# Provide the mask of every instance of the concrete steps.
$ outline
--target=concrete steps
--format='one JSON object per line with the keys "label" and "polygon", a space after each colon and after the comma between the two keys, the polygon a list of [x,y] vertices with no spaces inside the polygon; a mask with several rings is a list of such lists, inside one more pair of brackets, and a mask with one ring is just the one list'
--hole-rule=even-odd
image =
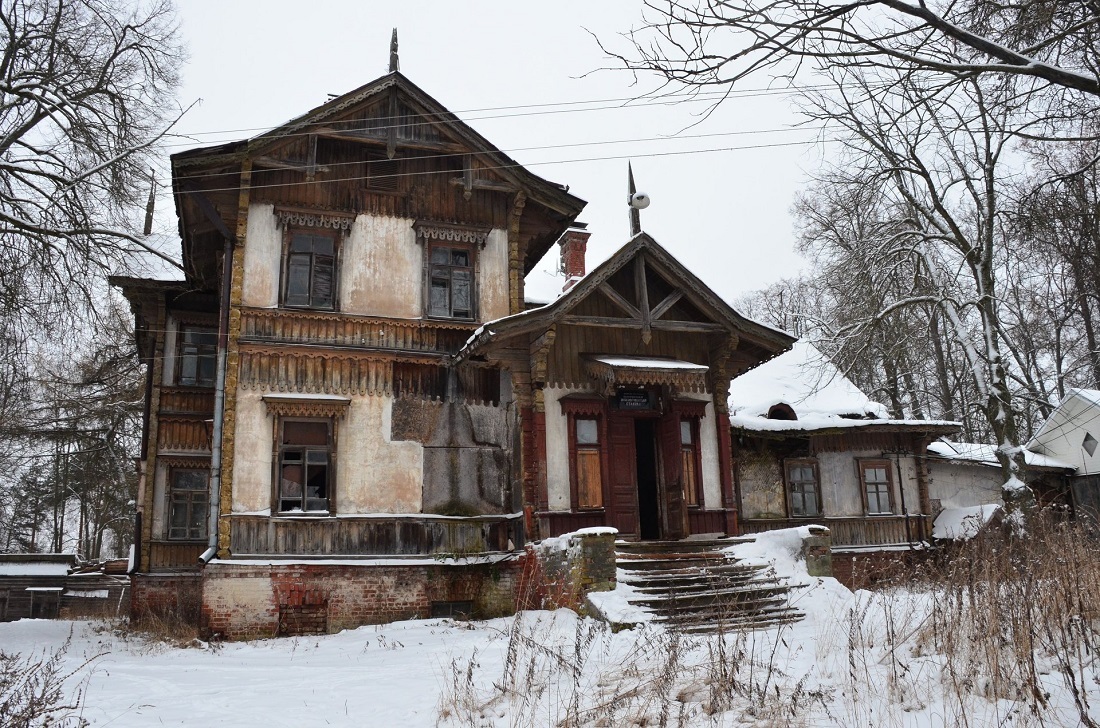
{"label": "concrete steps", "polygon": [[799,621],[804,614],[789,605],[790,587],[777,579],[771,567],[743,564],[722,550],[737,543],[751,542],[751,537],[663,542],[621,542],[616,544],[619,579],[635,588],[630,603],[654,615],[653,621],[683,633],[699,634],[762,628]]}

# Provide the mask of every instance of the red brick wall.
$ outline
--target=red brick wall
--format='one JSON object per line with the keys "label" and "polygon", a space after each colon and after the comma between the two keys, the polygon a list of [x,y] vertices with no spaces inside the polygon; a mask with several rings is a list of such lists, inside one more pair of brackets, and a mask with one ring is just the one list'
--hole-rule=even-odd
{"label": "red brick wall", "polygon": [[834,551],[831,556],[833,575],[843,584],[852,590],[871,588],[882,582],[899,578],[909,571],[913,563],[912,551],[881,551],[854,553]]}
{"label": "red brick wall", "polygon": [[185,574],[135,574],[131,575],[130,600],[130,618],[136,622],[152,619],[175,621],[198,627],[200,622],[200,609],[202,601],[202,576],[198,573]]}
{"label": "red brick wall", "polygon": [[522,558],[491,566],[483,564],[426,564],[382,566],[317,564],[237,565],[231,562],[208,565],[203,576],[202,628],[205,633],[235,639],[293,634],[333,632],[365,625],[430,616],[432,602],[472,601],[474,617],[487,618],[515,613]]}

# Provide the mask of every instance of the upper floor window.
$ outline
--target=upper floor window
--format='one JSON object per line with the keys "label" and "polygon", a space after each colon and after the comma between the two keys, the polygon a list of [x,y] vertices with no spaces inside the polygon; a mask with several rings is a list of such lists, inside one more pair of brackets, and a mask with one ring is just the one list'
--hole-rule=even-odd
{"label": "upper floor window", "polygon": [[217,332],[212,329],[185,325],[180,332],[178,385],[211,387],[215,385],[217,345]]}
{"label": "upper floor window", "polygon": [[319,231],[293,231],[290,235],[286,257],[284,280],[284,306],[329,309],[335,308],[336,256],[336,234]]}
{"label": "upper floor window", "polygon": [[473,250],[471,246],[448,244],[433,242],[430,247],[430,279],[428,309],[428,316],[449,318],[470,319],[474,318],[474,285]]}
{"label": "upper floor window", "polygon": [[477,318],[478,256],[487,243],[490,230],[467,226],[418,220],[414,225],[418,243],[424,246],[424,313],[427,317],[472,320]]}
{"label": "upper floor window", "polygon": [[817,473],[816,462],[803,460],[796,460],[786,462],[786,470],[789,508],[791,517],[813,517],[822,515],[821,499]]}
{"label": "upper floor window", "polygon": [[893,512],[892,505],[892,490],[891,463],[887,460],[880,461],[860,461],[860,474],[864,492],[867,514],[889,514]]}

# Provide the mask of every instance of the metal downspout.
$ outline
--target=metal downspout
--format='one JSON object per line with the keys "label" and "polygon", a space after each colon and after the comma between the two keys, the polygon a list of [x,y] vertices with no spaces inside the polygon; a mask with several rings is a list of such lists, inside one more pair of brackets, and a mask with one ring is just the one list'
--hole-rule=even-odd
{"label": "metal downspout", "polygon": [[208,547],[199,557],[200,562],[207,563],[216,555],[218,547],[218,527],[220,515],[222,438],[223,430],[228,332],[231,277],[233,262],[233,241],[227,237],[224,243],[222,266],[222,292],[219,319],[214,408],[211,450],[211,470],[208,527]]}

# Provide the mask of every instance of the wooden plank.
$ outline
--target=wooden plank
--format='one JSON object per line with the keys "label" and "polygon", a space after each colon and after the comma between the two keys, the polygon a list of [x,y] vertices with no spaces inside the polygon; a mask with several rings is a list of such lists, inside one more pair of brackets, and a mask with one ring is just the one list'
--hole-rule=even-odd
{"label": "wooden plank", "polygon": [[613,288],[608,283],[604,282],[599,286],[598,290],[631,317],[636,319],[641,320],[642,316],[641,312]]}
{"label": "wooden plank", "polygon": [[676,290],[671,293],[652,310],[652,319],[659,319],[674,305],[678,302],[683,295],[682,290]]}

